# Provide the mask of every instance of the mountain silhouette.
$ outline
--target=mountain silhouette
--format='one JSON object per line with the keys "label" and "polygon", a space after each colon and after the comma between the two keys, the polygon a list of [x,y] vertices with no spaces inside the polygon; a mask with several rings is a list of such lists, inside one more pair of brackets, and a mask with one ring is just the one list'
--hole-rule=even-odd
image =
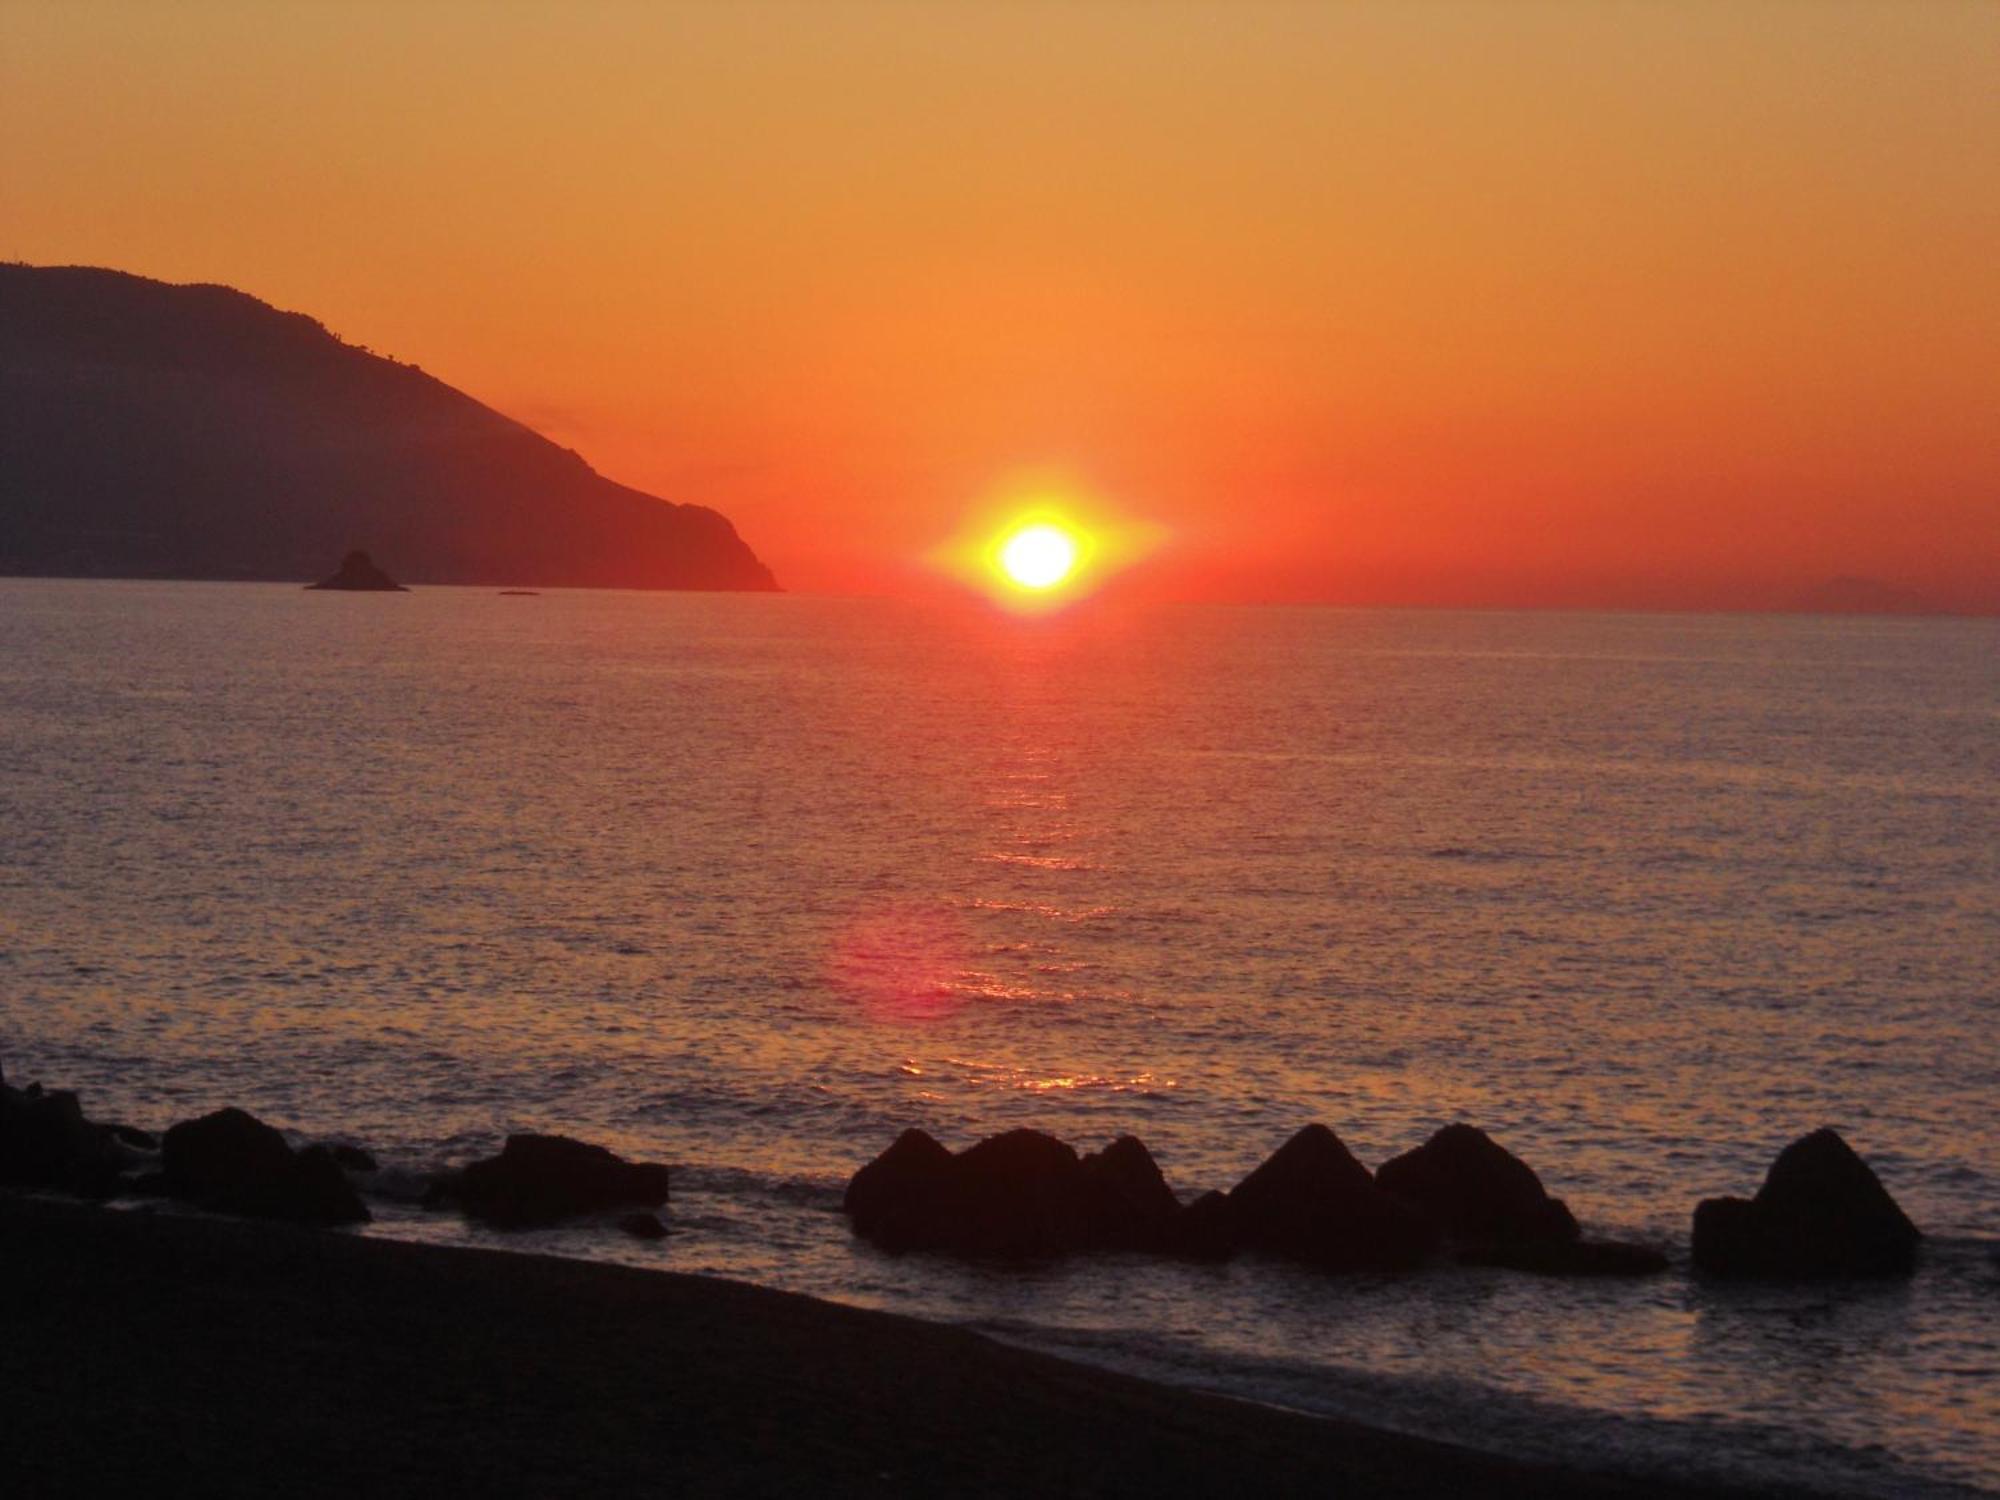
{"label": "mountain silhouette", "polygon": [[321,576],[330,560],[364,546],[410,582],[771,591],[775,580],[719,512],[672,503],[604,479],[577,455],[419,370],[341,341],[316,321],[219,285],[173,285],[106,269],[0,265],[0,572],[33,575],[306,580]]}

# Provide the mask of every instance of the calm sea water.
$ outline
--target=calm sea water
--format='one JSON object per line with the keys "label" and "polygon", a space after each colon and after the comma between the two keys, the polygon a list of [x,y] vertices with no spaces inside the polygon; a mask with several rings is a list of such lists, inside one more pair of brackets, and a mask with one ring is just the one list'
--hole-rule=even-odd
{"label": "calm sea water", "polygon": [[[1018,620],[979,609],[806,599],[428,589],[402,597],[318,595],[274,586],[0,581],[0,1056],[10,1077],[80,1087],[92,1113],[156,1126],[232,1101],[302,1134],[365,1140],[398,1178],[490,1150],[507,1129],[556,1128],[676,1166],[673,1237],[651,1248],[590,1225],[506,1244],[715,1273],[951,1320],[1143,1373],[1526,1453],[1890,1495],[2000,1484],[2000,622],[1195,609]],[[1326,1120],[1370,1163],[1461,1117],[1492,1130],[1598,1230],[1684,1246],[1697,1197],[1753,1189],[1779,1146],[1822,1122],[1841,1127],[1932,1238],[1925,1269],[1908,1285],[1718,1290],[1676,1273],[1635,1284],[1564,1283],[1473,1270],[1340,1279],[1254,1262],[1194,1269],[1113,1256],[1014,1273],[883,1256],[851,1240],[836,1210],[844,1178],[909,1123],[957,1145],[1022,1124],[1089,1146],[1135,1131],[1183,1191],[1228,1186],[1306,1120]],[[453,1241],[493,1238],[385,1200],[375,1232]]]}

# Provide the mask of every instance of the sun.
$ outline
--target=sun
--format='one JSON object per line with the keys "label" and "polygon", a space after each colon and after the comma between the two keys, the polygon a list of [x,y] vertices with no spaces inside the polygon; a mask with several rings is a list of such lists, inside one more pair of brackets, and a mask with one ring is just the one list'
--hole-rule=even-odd
{"label": "sun", "polygon": [[1008,579],[1024,588],[1038,591],[1050,589],[1061,583],[1075,571],[1079,556],[1077,538],[1060,526],[1045,521],[1019,527],[1004,539],[998,549],[999,564]]}
{"label": "sun", "polygon": [[1163,544],[1165,529],[1115,510],[1083,488],[1062,477],[1024,475],[1001,484],[966,511],[955,534],[937,545],[926,557],[931,566],[980,594],[1008,613],[1023,616],[1056,615],[1093,598],[1117,575]]}

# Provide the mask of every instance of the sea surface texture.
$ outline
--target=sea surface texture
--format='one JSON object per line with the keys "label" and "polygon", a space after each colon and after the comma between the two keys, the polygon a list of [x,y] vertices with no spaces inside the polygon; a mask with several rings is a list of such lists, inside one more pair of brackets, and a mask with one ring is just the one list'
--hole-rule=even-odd
{"label": "sea surface texture", "polygon": [[[10,1081],[78,1087],[91,1114],[155,1127],[234,1102],[308,1139],[359,1139],[385,1159],[375,1233],[546,1250],[719,1274],[953,1321],[1132,1371],[1525,1454],[1887,1496],[2000,1486],[2000,622],[1197,608],[1016,618],[980,606],[626,593],[328,595],[275,586],[0,581],[0,1060]],[[1092,1149],[1122,1131],[1141,1135],[1182,1193],[1228,1186],[1308,1120],[1326,1121],[1372,1166],[1454,1119],[1478,1123],[1530,1163],[1594,1231],[1658,1241],[1677,1268],[1643,1282],[1564,1282],[1485,1270],[1336,1278],[1250,1259],[1215,1269],[1108,1256],[1018,1271],[884,1255],[852,1239],[837,1208],[845,1178],[911,1124],[955,1146],[1026,1124]],[[1753,1191],[1778,1148],[1816,1125],[1837,1125],[1929,1235],[1923,1269],[1908,1283],[1719,1288],[1686,1271],[1689,1213],[1700,1196]],[[670,1239],[645,1246],[602,1224],[502,1237],[394,1200],[428,1170],[475,1157],[525,1128],[560,1130],[675,1167]]]}

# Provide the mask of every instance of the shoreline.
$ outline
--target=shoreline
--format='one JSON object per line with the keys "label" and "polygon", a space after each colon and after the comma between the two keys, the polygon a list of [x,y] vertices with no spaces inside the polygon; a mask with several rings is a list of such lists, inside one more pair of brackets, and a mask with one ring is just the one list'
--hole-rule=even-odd
{"label": "shoreline", "polygon": [[967,1330],[717,1278],[509,1251],[454,1247],[0,1194],[0,1390],[7,1391],[0,1466],[40,1494],[97,1493],[114,1485],[159,1483],[203,1493],[601,1492],[608,1485],[709,1494],[884,1493],[1143,1495],[1347,1490],[1372,1496],[1670,1497],[1723,1494],[1712,1486],[1565,1469],[1154,1383],[1019,1348]]}

